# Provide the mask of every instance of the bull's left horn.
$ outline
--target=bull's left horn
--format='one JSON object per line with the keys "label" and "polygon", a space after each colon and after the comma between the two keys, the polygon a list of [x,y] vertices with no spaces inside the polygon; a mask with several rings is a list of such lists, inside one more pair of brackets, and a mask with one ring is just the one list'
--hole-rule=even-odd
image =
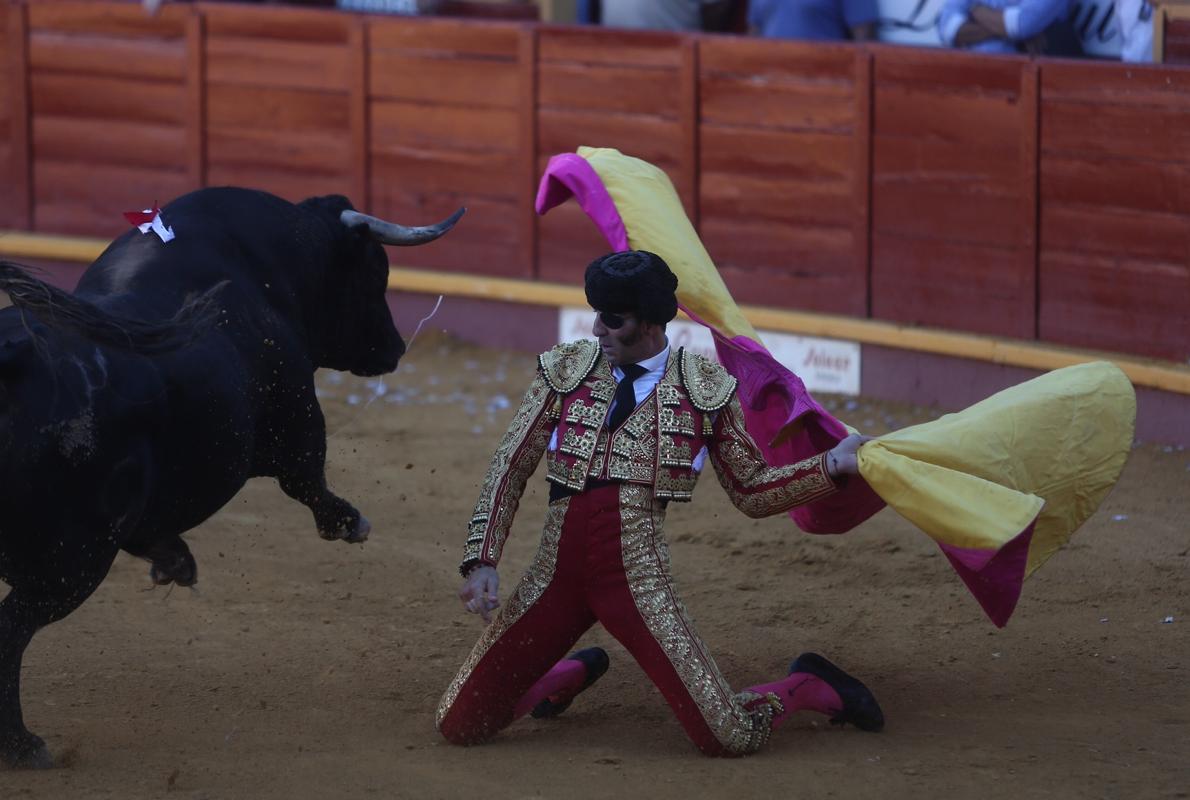
{"label": "bull's left horn", "polygon": [[465,207],[460,209],[447,219],[434,225],[415,227],[410,227],[387,221],[352,210],[341,211],[340,220],[349,227],[365,224],[380,243],[401,246],[419,245],[435,240],[450,230],[466,211]]}

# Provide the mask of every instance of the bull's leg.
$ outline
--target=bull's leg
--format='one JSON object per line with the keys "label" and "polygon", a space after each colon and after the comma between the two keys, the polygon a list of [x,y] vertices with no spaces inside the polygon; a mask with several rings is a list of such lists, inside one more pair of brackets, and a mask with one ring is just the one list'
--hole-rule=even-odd
{"label": "bull's leg", "polygon": [[304,474],[288,473],[278,476],[281,488],[289,496],[304,504],[312,511],[319,535],[326,540],[342,540],[352,543],[366,541],[371,529],[369,521],[350,503],[334,494],[327,488],[320,468],[317,476]]}
{"label": "bull's leg", "polygon": [[275,474],[283,491],[309,508],[313,514],[319,535],[325,540],[342,540],[353,543],[366,541],[371,529],[370,524],[355,507],[329,490],[325,478],[326,444],[325,422],[311,383],[307,398],[294,404],[301,412],[286,425],[280,428],[284,433],[278,436],[273,446],[271,474]]}
{"label": "bull's leg", "polygon": [[36,630],[69,615],[90,596],[108,572],[115,553],[114,548],[78,571],[72,570],[53,576],[54,584],[71,588],[65,594],[15,585],[0,604],[0,761],[16,767],[31,768],[46,768],[52,766],[52,759],[43,740],[25,728],[20,701],[20,673],[24,653]]}
{"label": "bull's leg", "polygon": [[197,569],[196,562],[183,539],[179,536],[172,536],[154,542],[147,546],[126,545],[125,550],[134,556],[151,561],[150,578],[155,585],[167,585],[173,583],[186,587],[193,586],[197,581]]}
{"label": "bull's leg", "polygon": [[52,759],[43,740],[25,728],[20,701],[20,673],[24,653],[36,629],[24,614],[17,613],[22,599],[14,589],[0,604],[0,760],[13,767],[44,768],[52,766]]}

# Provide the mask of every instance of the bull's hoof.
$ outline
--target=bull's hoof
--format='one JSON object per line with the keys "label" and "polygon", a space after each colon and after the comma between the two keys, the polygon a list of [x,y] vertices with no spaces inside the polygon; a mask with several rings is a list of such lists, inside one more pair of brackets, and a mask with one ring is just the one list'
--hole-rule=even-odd
{"label": "bull's hoof", "polygon": [[173,554],[169,557],[153,561],[150,570],[151,581],[156,585],[161,586],[173,583],[183,587],[193,586],[197,581],[197,568],[196,563],[190,552]]}
{"label": "bull's hoof", "polygon": [[44,742],[40,737],[27,732],[22,735],[0,737],[0,761],[15,769],[46,769],[54,767],[54,763],[49,751]]}
{"label": "bull's hoof", "polygon": [[345,518],[332,528],[319,528],[320,537],[329,541],[340,540],[350,543],[361,543],[367,540],[371,531],[371,523],[361,515],[356,515],[355,519]]}

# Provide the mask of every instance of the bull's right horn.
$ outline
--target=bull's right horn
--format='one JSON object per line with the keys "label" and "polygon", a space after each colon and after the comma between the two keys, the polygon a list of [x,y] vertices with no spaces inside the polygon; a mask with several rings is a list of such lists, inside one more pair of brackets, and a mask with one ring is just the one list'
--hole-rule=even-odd
{"label": "bull's right horn", "polygon": [[379,242],[386,244],[404,246],[419,245],[433,241],[449,231],[467,210],[464,206],[447,219],[434,225],[415,227],[410,227],[387,221],[352,210],[341,211],[340,220],[349,227],[365,224]]}

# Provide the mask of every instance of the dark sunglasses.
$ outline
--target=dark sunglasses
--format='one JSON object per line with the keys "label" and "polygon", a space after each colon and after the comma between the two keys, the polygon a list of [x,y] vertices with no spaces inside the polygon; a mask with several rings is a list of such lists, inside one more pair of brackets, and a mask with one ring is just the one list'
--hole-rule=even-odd
{"label": "dark sunglasses", "polygon": [[627,319],[625,315],[611,312],[602,311],[597,312],[598,317],[605,327],[611,330],[616,330],[626,325]]}

